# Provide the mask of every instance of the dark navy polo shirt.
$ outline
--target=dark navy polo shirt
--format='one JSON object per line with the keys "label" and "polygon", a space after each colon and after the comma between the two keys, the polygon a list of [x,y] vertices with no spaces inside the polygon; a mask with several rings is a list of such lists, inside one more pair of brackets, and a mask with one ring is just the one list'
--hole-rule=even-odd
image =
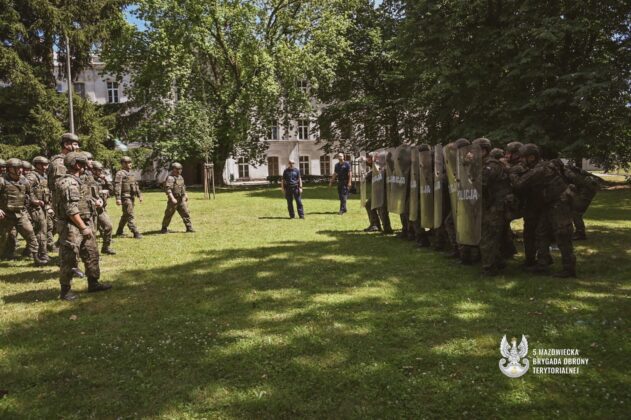
{"label": "dark navy polo shirt", "polygon": [[347,184],[349,179],[349,175],[351,171],[351,166],[349,162],[346,161],[341,164],[338,162],[335,166],[335,172],[337,175],[338,183],[343,184]]}
{"label": "dark navy polo shirt", "polygon": [[283,177],[285,186],[294,187],[299,186],[300,173],[299,169],[295,168],[286,168],[283,173]]}

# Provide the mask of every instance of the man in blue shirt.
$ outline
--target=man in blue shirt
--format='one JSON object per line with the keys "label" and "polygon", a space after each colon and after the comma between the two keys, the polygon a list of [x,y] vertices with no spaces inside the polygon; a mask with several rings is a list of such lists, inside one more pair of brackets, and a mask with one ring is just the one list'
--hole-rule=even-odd
{"label": "man in blue shirt", "polygon": [[338,158],[339,162],[335,165],[335,169],[330,181],[329,186],[330,188],[337,179],[338,187],[338,195],[340,202],[340,209],[338,214],[342,215],[347,212],[346,203],[351,186],[352,176],[350,163],[345,161],[343,153],[339,153]]}
{"label": "man in blue shirt", "polygon": [[294,167],[295,161],[289,158],[288,164],[288,168],[285,169],[281,180],[281,187],[285,195],[287,202],[290,219],[295,219],[295,214],[293,204],[294,198],[296,201],[299,218],[304,220],[304,211],[301,199],[302,187],[302,181],[299,169]]}

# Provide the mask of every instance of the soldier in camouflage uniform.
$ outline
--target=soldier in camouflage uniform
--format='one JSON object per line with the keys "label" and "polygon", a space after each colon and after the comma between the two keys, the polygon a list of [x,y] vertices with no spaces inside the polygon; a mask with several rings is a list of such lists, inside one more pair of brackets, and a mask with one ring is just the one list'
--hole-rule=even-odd
{"label": "soldier in camouflage uniform", "polygon": [[97,184],[98,194],[102,202],[102,206],[97,209],[97,225],[103,241],[101,252],[102,254],[115,255],[115,251],[111,247],[113,229],[113,225],[106,209],[107,205],[107,200],[113,191],[112,183],[108,181],[103,172],[103,166],[100,162],[94,161],[92,164],[92,170],[93,178]]}
{"label": "soldier in camouflage uniform", "polygon": [[[55,202],[57,196],[55,183],[64,176],[66,172],[66,168],[64,165],[64,158],[68,153],[80,150],[80,144],[79,137],[73,133],[66,133],[62,135],[60,142],[61,149],[60,153],[51,157],[48,172],[48,182],[49,188],[52,198],[52,206],[53,212],[56,212],[59,203]],[[53,235],[60,232],[61,223],[54,213],[52,217],[53,232],[50,232],[48,240],[49,250],[53,250],[56,246],[51,243]]]}
{"label": "soldier in camouflage uniform", "polygon": [[116,199],[116,204],[122,206],[122,214],[116,234],[118,236],[122,236],[126,224],[132,232],[135,239],[141,239],[142,237],[135,223],[134,207],[136,196],[141,204],[143,200],[142,194],[135,176],[131,171],[132,165],[132,161],[130,157],[124,156],[121,160],[122,169],[117,172],[115,177],[114,188]]}
{"label": "soldier in camouflage uniform", "polygon": [[182,171],[182,165],[176,162],[171,165],[171,173],[167,178],[165,182],[165,190],[168,200],[162,223],[161,233],[165,234],[168,233],[168,227],[175,212],[177,211],[186,226],[186,232],[194,232],[191,221],[189,211],[187,206],[188,198],[184,179],[181,175]]}
{"label": "soldier in camouflage uniform", "polygon": [[98,292],[110,289],[110,285],[99,282],[100,275],[99,256],[93,224],[95,208],[89,187],[81,181],[81,177],[87,166],[86,156],[77,152],[72,152],[65,155],[64,162],[68,172],[58,181],[56,190],[58,207],[57,212],[60,222],[60,252],[61,262],[60,283],[61,287],[60,300],[73,300],[77,297],[71,291],[71,281],[74,273],[76,273],[79,259],[84,262],[88,283],[88,292]]}
{"label": "soldier in camouflage uniform", "polygon": [[477,144],[481,149],[483,153],[484,164],[482,172],[482,227],[480,245],[480,250],[483,274],[493,276],[506,266],[502,257],[502,241],[505,235],[506,218],[506,199],[511,190],[507,169],[499,159],[503,156],[503,151],[492,153],[490,140],[483,138],[474,140],[472,144]]}
{"label": "soldier in camouflage uniform", "polygon": [[52,201],[47,179],[47,173],[49,162],[44,156],[38,156],[33,159],[33,165],[35,170],[27,173],[26,177],[30,184],[32,201],[37,203],[29,206],[29,211],[30,217],[38,242],[38,255],[39,259],[47,261],[49,260],[47,252],[48,216],[49,212],[52,212],[51,205]]}
{"label": "soldier in camouflage uniform", "polygon": [[46,265],[47,261],[38,258],[38,243],[27,213],[27,205],[35,205],[39,204],[37,200],[31,197],[30,183],[22,175],[22,162],[18,159],[9,159],[7,162],[7,173],[0,177],[0,255],[6,257],[10,257],[6,251],[9,239],[10,232],[14,228],[26,239],[29,255],[31,255],[36,266]]}
{"label": "soldier in camouflage uniform", "polygon": [[557,159],[550,161],[540,161],[538,148],[532,144],[526,144],[520,150],[521,161],[529,170],[512,182],[517,191],[539,191],[541,200],[541,215],[536,228],[537,263],[532,272],[544,273],[548,271],[549,262],[549,248],[554,238],[561,252],[563,269],[554,275],[563,278],[576,276],[576,259],[573,251],[572,238],[573,229],[572,220],[572,195],[570,186],[563,174],[563,163]]}
{"label": "soldier in camouflage uniform", "polygon": [[583,217],[586,211],[600,188],[600,178],[582,169],[572,165],[565,165],[563,172],[564,176],[573,187],[573,222],[575,230],[572,240],[583,240],[587,239],[586,234],[586,229]]}
{"label": "soldier in camouflage uniform", "polygon": [[6,161],[2,159],[0,159],[0,176],[3,175],[6,171]]}

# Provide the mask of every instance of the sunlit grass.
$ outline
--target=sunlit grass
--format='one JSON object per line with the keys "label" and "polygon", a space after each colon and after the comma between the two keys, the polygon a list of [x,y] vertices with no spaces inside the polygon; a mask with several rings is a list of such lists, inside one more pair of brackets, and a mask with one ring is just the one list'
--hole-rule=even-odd
{"label": "sunlit grass", "polygon": [[[528,276],[520,267],[521,255],[496,279],[480,277],[479,267],[462,267],[436,251],[415,249],[411,243],[364,232],[366,215],[354,198],[347,215],[337,216],[336,192],[323,187],[308,187],[304,195],[306,220],[287,220],[285,201],[276,189],[219,192],[216,200],[204,200],[199,192],[192,192],[190,205],[196,234],[187,234],[176,215],[170,228],[179,232],[160,236],[165,194],[151,191],[137,208],[138,226],[147,235],[140,241],[129,238],[115,240],[116,257],[102,257],[102,278],[115,286],[109,293],[87,294],[85,280],[76,280],[74,287],[81,297],[76,303],[58,302],[58,268],[32,268],[27,260],[0,264],[0,388],[9,392],[0,402],[0,418],[275,418],[326,417],[484,418],[527,417],[623,418],[629,412],[631,379],[628,372],[631,274],[631,191],[602,191],[586,216],[589,240],[576,244],[579,280],[563,280]],[[498,370],[500,338],[527,335],[531,348],[578,348],[591,362],[578,377],[531,375],[512,381]],[[111,202],[109,208],[116,223],[121,211]],[[552,253],[558,266],[560,254]]]}

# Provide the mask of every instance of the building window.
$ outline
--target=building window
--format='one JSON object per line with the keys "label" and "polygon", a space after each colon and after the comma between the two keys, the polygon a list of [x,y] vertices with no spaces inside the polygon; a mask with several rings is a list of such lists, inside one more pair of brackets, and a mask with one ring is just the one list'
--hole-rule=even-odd
{"label": "building window", "polygon": [[320,175],[330,175],[331,173],[331,157],[328,155],[324,155],[320,157]]}
{"label": "building window", "polygon": [[73,83],[73,88],[75,93],[83,98],[85,98],[85,85],[86,84],[77,82],[78,83]]}
{"label": "building window", "polygon": [[310,175],[310,163],[309,156],[300,156],[299,159],[299,168],[302,175]]}
{"label": "building window", "polygon": [[118,84],[117,82],[107,82],[108,102],[111,103],[119,103],[119,99]]}
{"label": "building window", "polygon": [[298,120],[298,139],[301,140],[308,140],[309,138],[309,120],[305,119],[300,119],[302,120]]}
{"label": "building window", "polygon": [[268,133],[268,140],[279,140],[279,129],[277,121],[272,121],[269,128]]}
{"label": "building window", "polygon": [[238,169],[239,177],[240,179],[249,178],[249,162],[244,158],[239,158],[238,161]]}
{"label": "building window", "polygon": [[271,176],[279,176],[279,158],[277,157],[269,157],[267,158],[268,168],[268,175]]}

